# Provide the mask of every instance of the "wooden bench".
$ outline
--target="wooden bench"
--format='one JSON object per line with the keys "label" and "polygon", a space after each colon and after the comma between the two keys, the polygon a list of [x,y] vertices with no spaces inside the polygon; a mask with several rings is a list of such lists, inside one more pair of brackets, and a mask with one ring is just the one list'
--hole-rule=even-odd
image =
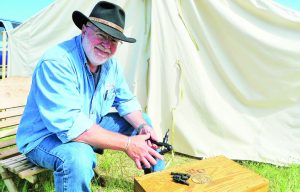
{"label": "wooden bench", "polygon": [[17,127],[19,123],[21,116],[23,112],[30,86],[31,80],[30,78],[18,77],[8,78],[0,80],[0,173],[3,180],[9,192],[18,191],[12,177],[16,175],[22,179],[27,179],[30,183],[34,183],[38,180],[36,174],[46,171],[46,169],[36,166],[28,161],[24,155],[20,154],[17,148],[16,143],[16,135]]}
{"label": "wooden bench", "polygon": [[[16,192],[18,191],[13,179],[14,176],[17,176],[28,181],[33,184],[37,182],[37,174],[43,172],[48,170],[35,165],[29,162],[24,155],[20,154],[17,148],[16,143],[16,136],[17,128],[19,124],[24,108],[30,88],[31,82],[31,78],[25,77],[11,77],[4,79],[0,80],[0,173],[3,180],[9,192]],[[94,170],[96,177],[99,179],[101,187],[105,185],[105,181],[103,177],[101,177],[98,167],[97,166]],[[99,154],[103,154],[103,149],[98,149],[94,151]]]}

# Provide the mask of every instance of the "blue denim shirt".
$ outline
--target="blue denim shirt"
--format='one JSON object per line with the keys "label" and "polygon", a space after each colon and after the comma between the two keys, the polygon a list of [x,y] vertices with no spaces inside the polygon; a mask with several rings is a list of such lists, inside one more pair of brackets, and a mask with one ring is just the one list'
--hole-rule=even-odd
{"label": "blue denim shirt", "polygon": [[114,58],[110,58],[107,62],[102,65],[100,77],[97,87],[95,88],[92,74],[89,69],[87,62],[81,43],[81,34],[68,41],[62,43],[47,51],[40,60],[37,65],[32,77],[32,84],[25,108],[17,133],[17,145],[21,153],[27,153],[37,146],[43,139],[52,134],[56,134],[60,140],[64,143],[68,142],[77,137],[92,126],[92,124],[97,123],[110,111],[111,107],[115,107],[120,115],[123,116],[129,113],[138,110],[142,109],[136,98],[129,89],[121,70],[120,66]]}

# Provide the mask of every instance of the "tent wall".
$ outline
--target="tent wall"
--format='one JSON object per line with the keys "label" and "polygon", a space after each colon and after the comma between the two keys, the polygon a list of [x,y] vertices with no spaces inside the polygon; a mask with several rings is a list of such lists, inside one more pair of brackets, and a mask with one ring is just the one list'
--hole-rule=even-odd
{"label": "tent wall", "polygon": [[[145,109],[152,119],[156,129],[160,136],[169,128],[171,132],[171,141],[176,151],[193,156],[208,157],[222,154],[234,159],[245,159],[280,164],[300,162],[300,145],[298,145],[300,136],[300,14],[283,8],[271,1],[261,0],[166,0],[157,0],[147,1],[137,0],[127,1],[112,1],[121,5],[127,12],[126,34],[137,38],[138,42],[134,44],[125,43],[120,46],[117,56],[124,68],[130,86],[137,95]],[[88,14],[97,1],[79,1],[75,3],[69,0],[59,0],[9,34],[10,62],[9,75],[31,75],[37,60],[46,48],[80,33],[71,20],[71,13],[76,9]]]}

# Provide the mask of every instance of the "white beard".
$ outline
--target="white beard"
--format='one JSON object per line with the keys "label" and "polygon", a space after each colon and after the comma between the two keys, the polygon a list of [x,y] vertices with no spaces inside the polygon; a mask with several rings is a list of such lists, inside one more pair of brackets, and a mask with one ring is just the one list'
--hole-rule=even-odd
{"label": "white beard", "polygon": [[89,40],[86,36],[83,38],[82,39],[82,46],[88,61],[93,65],[98,66],[105,63],[110,57],[108,56],[104,56],[100,55],[102,51],[102,53],[104,53],[100,48],[99,53],[98,51],[99,55],[96,55],[96,49]]}

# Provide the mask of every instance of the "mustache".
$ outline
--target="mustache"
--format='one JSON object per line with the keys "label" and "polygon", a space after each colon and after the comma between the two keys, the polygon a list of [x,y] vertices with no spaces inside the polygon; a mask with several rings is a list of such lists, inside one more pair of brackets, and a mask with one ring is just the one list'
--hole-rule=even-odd
{"label": "mustache", "polygon": [[100,50],[109,54],[111,54],[111,50],[109,49],[107,49],[100,45],[99,45],[95,46],[95,47]]}

